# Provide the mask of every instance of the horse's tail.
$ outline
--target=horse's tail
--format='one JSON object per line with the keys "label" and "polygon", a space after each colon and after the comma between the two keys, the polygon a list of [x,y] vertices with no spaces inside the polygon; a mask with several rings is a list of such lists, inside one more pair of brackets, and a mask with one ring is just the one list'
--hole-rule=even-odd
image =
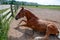
{"label": "horse's tail", "polygon": [[60,22],[48,19],[46,19],[44,20],[54,22],[60,24]]}

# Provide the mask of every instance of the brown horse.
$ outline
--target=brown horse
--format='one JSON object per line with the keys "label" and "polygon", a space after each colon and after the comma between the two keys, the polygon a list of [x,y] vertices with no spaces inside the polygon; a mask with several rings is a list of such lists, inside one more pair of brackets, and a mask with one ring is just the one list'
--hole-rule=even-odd
{"label": "brown horse", "polygon": [[[50,34],[58,35],[59,33],[58,29],[54,23],[49,21],[41,20],[40,21],[38,17],[37,17],[32,13],[28,10],[24,9],[24,7],[22,7],[22,8],[18,14],[17,14],[15,18],[17,21],[20,17],[21,18],[25,16],[27,20],[22,20],[20,23],[23,21],[27,24],[21,25],[22,26],[28,27],[36,31],[41,32],[45,32],[47,34],[43,37],[46,39]],[[18,27],[17,26],[17,28],[18,28]]]}

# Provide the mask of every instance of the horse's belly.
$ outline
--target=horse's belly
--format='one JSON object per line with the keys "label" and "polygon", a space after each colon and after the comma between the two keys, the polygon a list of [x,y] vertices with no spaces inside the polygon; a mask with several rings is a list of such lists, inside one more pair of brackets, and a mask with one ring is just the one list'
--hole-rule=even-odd
{"label": "horse's belly", "polygon": [[45,27],[44,29],[39,29],[39,32],[46,32],[46,31]]}
{"label": "horse's belly", "polygon": [[42,27],[44,26],[40,27],[42,26],[36,26],[35,30],[41,32],[46,32],[46,27]]}

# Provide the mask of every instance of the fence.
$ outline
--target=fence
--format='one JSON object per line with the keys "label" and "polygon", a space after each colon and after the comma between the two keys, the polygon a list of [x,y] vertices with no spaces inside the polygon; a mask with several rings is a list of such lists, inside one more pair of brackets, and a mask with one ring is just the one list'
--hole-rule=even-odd
{"label": "fence", "polygon": [[[7,37],[8,39],[7,35],[9,27],[10,20],[14,17],[14,14],[18,8],[17,9],[16,5],[12,6],[11,4],[11,8],[4,12],[5,13],[0,14],[0,40],[8,40]],[[15,8],[16,8],[16,9],[15,10]]]}

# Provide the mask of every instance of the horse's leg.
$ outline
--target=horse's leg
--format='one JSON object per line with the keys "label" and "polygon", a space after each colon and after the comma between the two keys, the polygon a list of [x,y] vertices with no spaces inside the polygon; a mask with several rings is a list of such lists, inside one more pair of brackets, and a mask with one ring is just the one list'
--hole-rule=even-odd
{"label": "horse's leg", "polygon": [[[25,23],[28,21],[22,20],[19,23],[18,26],[15,29],[18,29],[20,27],[20,24],[22,23],[22,21],[24,21]],[[21,26],[22,26],[22,25]]]}
{"label": "horse's leg", "polygon": [[26,23],[28,21],[22,20],[21,20],[18,25],[18,28],[22,22],[23,21]]}
{"label": "horse's leg", "polygon": [[51,32],[51,30],[50,26],[48,26],[46,31],[46,35],[44,36],[44,40],[48,40],[48,38]]}
{"label": "horse's leg", "polygon": [[22,24],[24,25],[20,25],[18,26],[23,26],[27,27],[27,24]]}
{"label": "horse's leg", "polygon": [[32,30],[32,37],[33,37],[35,30]]}
{"label": "horse's leg", "polygon": [[18,25],[22,23],[22,21],[24,21],[26,24],[27,21],[26,20],[21,20]]}

